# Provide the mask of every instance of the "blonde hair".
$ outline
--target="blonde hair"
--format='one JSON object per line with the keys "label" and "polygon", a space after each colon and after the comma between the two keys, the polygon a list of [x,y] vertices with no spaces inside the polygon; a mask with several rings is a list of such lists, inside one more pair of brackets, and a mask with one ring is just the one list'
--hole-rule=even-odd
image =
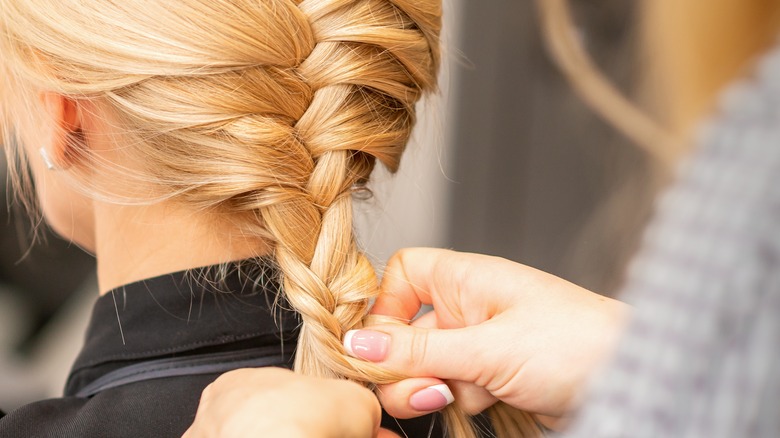
{"label": "blonde hair", "polygon": [[653,99],[649,102],[663,118],[672,130],[683,133],[690,131],[697,121],[713,109],[717,94],[730,82],[746,74],[756,58],[775,43],[780,35],[780,3],[775,0],[646,0],[641,3],[642,58],[647,69],[646,85],[652,92]]}
{"label": "blonde hair", "polygon": [[574,88],[586,103],[663,167],[672,167],[682,153],[690,130],[712,108],[714,100],[724,86],[746,72],[752,61],[780,37],[780,4],[775,0],[645,0],[640,5],[641,44],[637,47],[641,51],[640,63],[647,67],[642,78],[643,88],[650,90],[654,96],[649,103],[661,117],[655,118],[626,98],[596,67],[579,40],[567,0],[537,0],[545,39],[553,57]]}
{"label": "blonde hair", "polygon": [[[341,342],[344,332],[361,326],[372,297],[378,292],[376,274],[353,236],[352,193],[365,185],[377,159],[391,171],[396,171],[415,120],[415,105],[423,93],[435,90],[440,56],[441,1],[437,0],[259,0],[253,1],[219,0],[136,1],[0,0],[2,122],[7,144],[24,140],[24,127],[34,123],[34,90],[45,90],[95,104],[122,133],[123,142],[143,165],[144,176],[173,199],[235,222],[244,233],[269,243],[282,275],[285,298],[302,318],[295,363],[296,371],[321,377],[344,378],[372,384],[392,383],[403,378],[346,355]],[[497,429],[517,437],[519,421],[536,430],[529,417],[498,406]],[[444,413],[452,436],[474,436],[474,430],[456,406]]]}
{"label": "blonde hair", "polygon": [[[750,72],[754,60],[777,40],[780,32],[780,3],[776,0],[646,0],[637,3],[636,17],[626,17],[637,26],[632,47],[637,55],[631,61],[637,63],[638,85],[630,94],[638,95],[641,106],[629,101],[598,69],[578,38],[567,0],[536,0],[541,13],[544,36],[554,58],[583,100],[644,152],[649,159],[624,163],[632,168],[631,177],[613,190],[595,210],[583,229],[579,241],[618,242],[614,247],[618,263],[611,263],[610,272],[621,273],[639,243],[638,237],[651,213],[654,196],[672,180],[679,160],[692,149],[696,125],[714,109],[717,96],[728,83]],[[605,276],[587,262],[578,260],[592,260],[592,247],[588,247],[589,256],[572,255],[584,277],[598,275],[598,282],[603,284]],[[610,287],[615,288],[621,281],[622,275],[611,274]],[[581,251],[576,244],[570,255]]]}
{"label": "blonde hair", "polygon": [[551,55],[574,89],[588,105],[652,158],[666,167],[673,162],[679,140],[665,127],[625,97],[614,85],[595,65],[577,35],[568,0],[537,0],[543,36]]}

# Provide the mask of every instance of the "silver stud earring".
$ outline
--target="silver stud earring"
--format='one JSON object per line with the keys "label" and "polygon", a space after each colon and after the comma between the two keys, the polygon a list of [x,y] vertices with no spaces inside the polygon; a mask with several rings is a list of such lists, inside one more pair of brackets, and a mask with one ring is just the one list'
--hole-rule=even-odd
{"label": "silver stud earring", "polygon": [[59,170],[51,158],[48,152],[45,147],[40,147],[39,152],[48,170]]}

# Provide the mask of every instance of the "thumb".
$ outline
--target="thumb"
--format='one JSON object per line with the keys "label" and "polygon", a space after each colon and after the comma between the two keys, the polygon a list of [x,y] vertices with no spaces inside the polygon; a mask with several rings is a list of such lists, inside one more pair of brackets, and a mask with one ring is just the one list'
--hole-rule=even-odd
{"label": "thumb", "polygon": [[472,383],[491,368],[488,358],[489,348],[482,325],[455,329],[436,329],[399,325],[381,325],[347,332],[344,339],[344,346],[347,353],[354,357],[375,363],[393,372],[410,377],[434,377],[447,380],[457,380]]}

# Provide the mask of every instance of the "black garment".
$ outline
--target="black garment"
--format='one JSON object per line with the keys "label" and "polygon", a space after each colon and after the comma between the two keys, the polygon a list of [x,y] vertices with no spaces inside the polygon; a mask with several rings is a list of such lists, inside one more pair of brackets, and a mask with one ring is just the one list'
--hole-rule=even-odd
{"label": "black garment", "polygon": [[[37,402],[22,407],[0,418],[0,437],[104,437],[180,437],[193,421],[202,390],[224,371],[249,366],[290,366],[297,333],[298,317],[282,305],[272,306],[279,289],[274,269],[268,266],[250,268],[237,263],[219,275],[217,268],[204,268],[157,277],[118,288],[99,298],[95,304],[84,346],[73,367],[67,382],[64,397]],[[433,436],[441,436],[437,421],[432,416],[413,422],[399,422],[387,416],[383,422],[384,426],[399,431],[399,425],[409,437],[426,437],[434,426]]]}

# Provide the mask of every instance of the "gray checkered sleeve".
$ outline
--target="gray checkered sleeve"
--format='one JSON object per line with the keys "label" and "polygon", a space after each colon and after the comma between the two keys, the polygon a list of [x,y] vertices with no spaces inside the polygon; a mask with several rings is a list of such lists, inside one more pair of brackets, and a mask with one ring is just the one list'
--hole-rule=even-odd
{"label": "gray checkered sleeve", "polygon": [[677,182],[660,200],[655,217],[645,235],[643,246],[633,263],[622,298],[635,306],[634,317],[613,361],[596,380],[578,418],[567,437],[780,437],[780,177],[780,48],[762,60],[753,79],[731,87],[722,98],[720,114],[702,130],[697,149],[682,168]]}

